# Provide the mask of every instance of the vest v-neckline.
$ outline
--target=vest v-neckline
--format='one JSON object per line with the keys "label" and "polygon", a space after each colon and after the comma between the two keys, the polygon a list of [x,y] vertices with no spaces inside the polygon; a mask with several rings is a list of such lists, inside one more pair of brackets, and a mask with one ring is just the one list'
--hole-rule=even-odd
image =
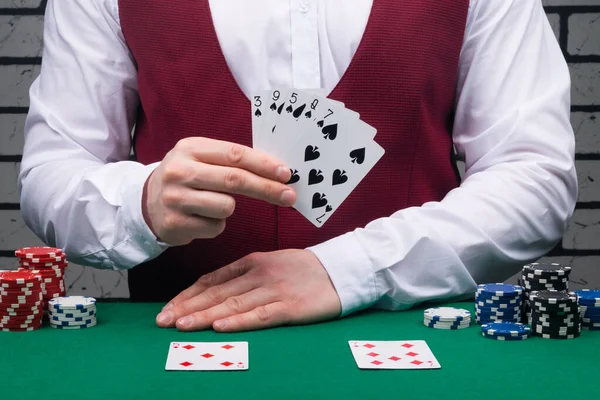
{"label": "vest v-neckline", "polygon": [[[370,12],[365,29],[354,54],[348,66],[330,93],[325,94],[325,97],[336,99],[339,89],[351,74],[362,50],[364,47],[365,39],[370,36],[373,25],[373,20],[377,18],[379,9],[378,5],[381,0],[373,0]],[[217,43],[219,50],[219,61],[224,64],[227,72],[227,78],[235,89],[237,95],[242,96],[249,105],[251,100],[241,88],[232,71],[228,63],[220,44],[210,6],[209,1],[205,0],[200,3],[205,9],[207,17],[211,39]]]}

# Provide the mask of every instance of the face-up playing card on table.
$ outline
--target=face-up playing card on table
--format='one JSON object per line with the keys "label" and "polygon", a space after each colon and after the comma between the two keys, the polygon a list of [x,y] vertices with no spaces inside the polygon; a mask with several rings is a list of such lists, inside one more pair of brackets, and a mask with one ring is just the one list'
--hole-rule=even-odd
{"label": "face-up playing card on table", "polygon": [[426,342],[422,340],[404,341],[365,341],[351,340],[349,345],[357,365],[361,369],[439,369],[441,366],[433,354]]}
{"label": "face-up playing card on table", "polygon": [[240,371],[249,369],[248,348],[248,342],[172,342],[170,345],[165,370],[193,371]]}

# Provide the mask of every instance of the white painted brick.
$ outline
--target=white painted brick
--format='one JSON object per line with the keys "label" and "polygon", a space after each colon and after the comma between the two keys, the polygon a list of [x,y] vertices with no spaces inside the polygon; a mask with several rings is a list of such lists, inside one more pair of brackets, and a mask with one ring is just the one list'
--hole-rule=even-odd
{"label": "white painted brick", "polygon": [[19,203],[19,198],[17,186],[18,172],[19,174],[20,163],[10,162],[0,162],[0,203]]}
{"label": "white painted brick", "polygon": [[0,8],[38,8],[43,0],[0,0]]}
{"label": "white painted brick", "polygon": [[571,6],[590,5],[597,6],[599,5],[598,0],[542,0],[542,4],[545,6]]}
{"label": "white painted brick", "polygon": [[[600,288],[600,256],[586,256],[584,257],[544,257],[539,260],[542,262],[555,262],[570,265],[572,269],[570,276],[569,290],[577,290],[583,288]],[[509,283],[517,283],[517,279],[520,274],[517,274],[508,280]]]}
{"label": "white painted brick", "polygon": [[557,14],[547,14],[548,19],[555,35],[557,39],[558,40],[559,40],[560,32],[560,16]]}
{"label": "white painted brick", "polygon": [[18,155],[22,154],[24,143],[24,126],[26,115],[24,114],[0,114],[0,155]]}
{"label": "white painted brick", "polygon": [[0,250],[14,250],[21,247],[30,246],[43,245],[42,241],[27,227],[19,211],[4,210],[0,210]]}
{"label": "white painted brick", "polygon": [[576,210],[566,233],[563,238],[563,248],[568,249],[588,250],[598,249],[600,246],[600,210],[585,210]]}
{"label": "white painted brick", "polygon": [[580,64],[569,64],[571,75],[572,85],[571,96],[573,105],[600,105],[600,63],[582,63]]}
{"label": "white painted brick", "polygon": [[576,138],[576,152],[579,154],[600,154],[600,113],[595,113],[573,112],[571,115],[571,122],[573,126]]}
{"label": "white painted brick", "polygon": [[0,57],[38,57],[42,55],[43,35],[43,16],[0,16]]}
{"label": "white painted brick", "polygon": [[29,104],[28,91],[35,78],[39,75],[40,66],[28,65],[10,65],[6,66],[0,66],[0,107],[27,107]]}
{"label": "white painted brick", "polygon": [[579,202],[585,202],[600,201],[600,160],[596,161],[591,161],[587,160],[585,161],[577,161],[576,166],[580,192],[579,193]]}
{"label": "white painted brick", "polygon": [[572,55],[600,55],[600,25],[600,14],[589,13],[587,14],[574,14],[569,17],[568,53]]}

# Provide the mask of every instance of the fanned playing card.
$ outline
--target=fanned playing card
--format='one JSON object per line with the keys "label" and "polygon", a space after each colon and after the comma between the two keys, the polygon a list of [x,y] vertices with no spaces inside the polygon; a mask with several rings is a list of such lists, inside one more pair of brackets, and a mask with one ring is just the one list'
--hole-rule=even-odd
{"label": "fanned playing card", "polygon": [[165,370],[191,371],[240,371],[249,369],[248,348],[248,342],[172,342],[169,347]]}
{"label": "fanned playing card", "polygon": [[368,341],[350,340],[349,345],[357,365],[361,369],[439,369],[441,366],[433,354],[426,342],[422,340],[404,341]]}
{"label": "fanned playing card", "polygon": [[254,96],[253,111],[253,139],[255,148],[273,155],[291,168],[292,177],[288,184],[297,192],[297,201],[293,207],[319,228],[328,220],[385,153],[384,149],[375,142],[376,129],[362,121],[358,113],[345,108],[343,103],[328,99],[313,91],[277,88]]}

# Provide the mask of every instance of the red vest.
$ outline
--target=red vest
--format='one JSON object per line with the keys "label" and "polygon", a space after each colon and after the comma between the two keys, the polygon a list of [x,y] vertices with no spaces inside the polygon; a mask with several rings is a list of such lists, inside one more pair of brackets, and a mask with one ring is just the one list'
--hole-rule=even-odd
{"label": "red vest", "polygon": [[[216,239],[195,241],[188,245],[170,249],[157,258],[129,271],[130,296],[135,300],[168,300],[203,274],[221,267],[252,252],[305,247],[322,242],[405,208],[443,199],[459,182],[452,158],[453,105],[459,58],[465,27],[469,0],[409,0],[374,0],[370,18],[361,43],[348,69],[329,97],[344,102],[346,107],[360,113],[362,119],[379,130],[375,140],[386,150],[386,154],[322,228],[316,228],[295,210],[279,208],[253,199],[238,196],[235,215],[228,220],[226,231]],[[138,68],[139,95],[141,100],[135,135],[135,153],[139,162],[146,164],[158,161],[182,138],[199,135],[251,146],[251,103],[236,83],[228,67],[217,38],[207,0],[119,0],[121,26]],[[227,104],[230,112],[223,112],[222,104]]]}

